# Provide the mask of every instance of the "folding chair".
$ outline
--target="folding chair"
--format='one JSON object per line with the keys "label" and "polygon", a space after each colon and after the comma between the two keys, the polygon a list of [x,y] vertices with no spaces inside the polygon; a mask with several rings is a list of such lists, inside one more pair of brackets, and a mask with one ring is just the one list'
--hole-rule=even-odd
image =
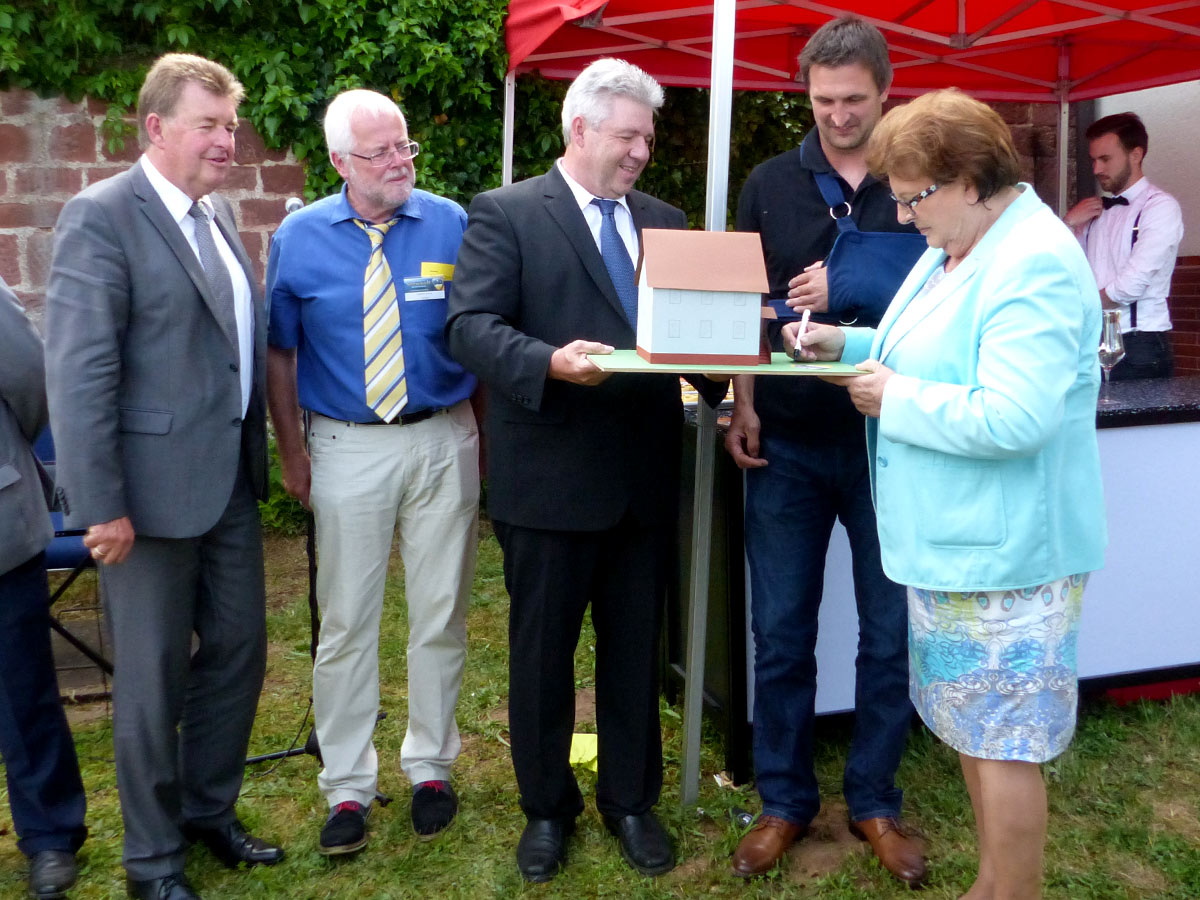
{"label": "folding chair", "polygon": [[[105,679],[113,673],[112,663],[103,655],[103,630],[97,618],[97,639],[100,649],[95,649],[71,632],[62,620],[61,613],[85,610],[90,607],[72,607],[55,612],[54,607],[84,571],[95,567],[90,552],[83,542],[84,531],[65,529],[62,511],[52,510],[51,517],[55,533],[46,550],[46,572],[66,573],[64,580],[52,591],[50,599],[51,612],[50,623],[52,629],[104,673]],[[44,467],[53,475],[56,456],[52,435],[48,426],[39,436],[34,445],[35,454]],[[99,609],[98,602],[89,609]]]}

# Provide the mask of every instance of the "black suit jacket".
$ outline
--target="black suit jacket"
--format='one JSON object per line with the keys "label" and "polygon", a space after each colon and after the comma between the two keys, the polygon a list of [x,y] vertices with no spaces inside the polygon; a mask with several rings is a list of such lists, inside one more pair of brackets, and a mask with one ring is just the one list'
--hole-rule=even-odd
{"label": "black suit jacket", "polygon": [[[584,387],[546,378],[553,350],[577,339],[600,341],[618,348],[633,348],[635,339],[598,249],[572,193],[556,166],[544,175],[476,196],[470,207],[468,225],[457,260],[454,290],[449,301],[447,336],[450,353],[487,385],[488,505],[492,518],[522,527],[574,531],[601,530],[615,526],[627,512],[646,525],[674,520],[677,505],[682,412],[677,375],[613,375],[598,386]],[[686,228],[683,211],[635,190],[627,196],[636,228]]]}

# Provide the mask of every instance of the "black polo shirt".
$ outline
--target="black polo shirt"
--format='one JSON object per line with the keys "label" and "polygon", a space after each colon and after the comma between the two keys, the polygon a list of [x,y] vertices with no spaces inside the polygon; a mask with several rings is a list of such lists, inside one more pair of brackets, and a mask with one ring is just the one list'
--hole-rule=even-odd
{"label": "black polo shirt", "polygon": [[[901,225],[887,186],[868,174],[852,195],[847,182],[829,165],[814,127],[799,147],[763,162],[752,171],[740,192],[736,221],[737,231],[759,232],[763,242],[771,299],[786,298],[789,281],[813,262],[826,258],[837,236],[837,226],[815,182],[813,172],[829,172],[836,177],[851,206],[851,216],[861,231],[916,232],[912,225]],[[864,441],[863,417],[855,410],[845,389],[812,377],[762,376],[755,381],[755,408],[761,418],[764,435],[784,435],[805,443]],[[778,324],[769,329],[774,350],[782,350]],[[875,326],[880,310],[873,317],[862,313],[855,324]],[[812,320],[836,323],[836,315],[814,315]]]}

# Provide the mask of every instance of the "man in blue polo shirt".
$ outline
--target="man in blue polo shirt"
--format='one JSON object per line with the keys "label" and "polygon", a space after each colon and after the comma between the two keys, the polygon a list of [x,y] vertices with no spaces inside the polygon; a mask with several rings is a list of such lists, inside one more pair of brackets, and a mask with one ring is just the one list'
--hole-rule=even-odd
{"label": "man in blue polo shirt", "polygon": [[[285,489],[314,511],[319,559],[317,594],[323,620],[313,677],[315,726],[324,764],[317,782],[332,810],[321,831],[319,850],[326,855],[354,853],[366,844],[366,817],[376,792],[378,765],[372,738],[379,703],[378,640],[386,571],[396,525],[405,572],[409,625],[409,718],[400,764],[413,786],[412,821],[417,834],[429,838],[448,825],[458,809],[449,774],[461,745],[454,714],[467,646],[465,620],[475,562],[479,484],[477,427],[469,400],[476,383],[447,353],[443,335],[447,299],[466,218],[461,206],[414,187],[417,144],[409,139],[405,119],[393,100],[372,91],[350,90],[331,101],[323,123],[331,161],[346,183],[341,191],[287,217],[273,238],[267,273],[269,312],[268,398],[276,431]],[[307,451],[302,440],[300,408],[310,413]]]}

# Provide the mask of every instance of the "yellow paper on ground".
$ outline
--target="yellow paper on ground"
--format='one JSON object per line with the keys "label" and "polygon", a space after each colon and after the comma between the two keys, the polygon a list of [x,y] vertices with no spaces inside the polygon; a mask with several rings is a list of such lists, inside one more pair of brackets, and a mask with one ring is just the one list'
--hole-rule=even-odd
{"label": "yellow paper on ground", "polygon": [[574,733],[572,738],[569,761],[571,765],[582,766],[594,772],[597,772],[597,761],[598,751],[596,734]]}

